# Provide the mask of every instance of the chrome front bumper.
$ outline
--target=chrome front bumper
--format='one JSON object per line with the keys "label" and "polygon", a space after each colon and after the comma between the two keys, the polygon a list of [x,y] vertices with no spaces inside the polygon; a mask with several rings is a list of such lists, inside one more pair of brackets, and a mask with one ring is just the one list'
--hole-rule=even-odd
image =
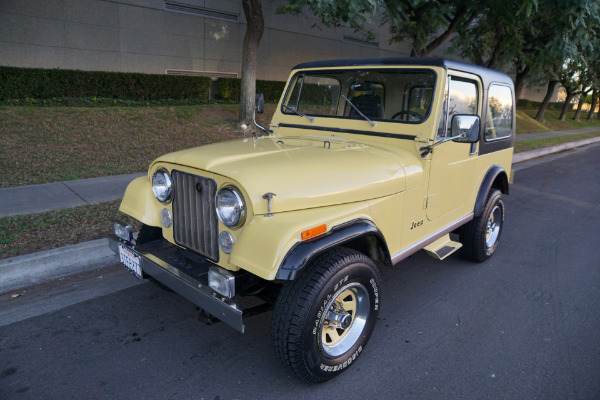
{"label": "chrome front bumper", "polygon": [[159,240],[138,246],[123,240],[114,235],[108,237],[110,249],[119,255],[119,246],[123,246],[139,255],[141,260],[140,264],[143,273],[151,276],[155,279],[190,301],[208,313],[240,332],[244,333],[243,312],[241,306],[229,299],[221,296],[208,286],[208,269],[214,265],[203,257],[175,246],[164,240]]}

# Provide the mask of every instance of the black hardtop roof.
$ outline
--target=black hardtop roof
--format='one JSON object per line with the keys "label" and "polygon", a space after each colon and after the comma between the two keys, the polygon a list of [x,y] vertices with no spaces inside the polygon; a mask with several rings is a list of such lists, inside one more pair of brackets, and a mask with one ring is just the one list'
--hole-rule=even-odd
{"label": "black hardtop roof", "polygon": [[301,69],[316,68],[364,66],[436,66],[475,74],[481,77],[486,87],[490,82],[500,82],[513,86],[513,82],[511,78],[504,73],[491,69],[475,65],[442,58],[420,57],[394,57],[392,58],[366,58],[325,60],[302,63],[295,66],[292,70]]}

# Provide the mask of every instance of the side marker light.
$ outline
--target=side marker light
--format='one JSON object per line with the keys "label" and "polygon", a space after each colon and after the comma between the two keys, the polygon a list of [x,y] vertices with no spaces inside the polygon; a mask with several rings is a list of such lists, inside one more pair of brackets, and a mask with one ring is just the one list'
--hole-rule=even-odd
{"label": "side marker light", "polygon": [[308,240],[326,233],[327,229],[326,223],[322,225],[301,232],[301,239],[304,241]]}

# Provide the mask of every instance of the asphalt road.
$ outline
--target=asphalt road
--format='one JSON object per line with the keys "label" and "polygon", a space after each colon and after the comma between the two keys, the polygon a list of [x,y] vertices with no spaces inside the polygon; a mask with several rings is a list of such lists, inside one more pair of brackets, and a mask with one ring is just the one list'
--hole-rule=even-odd
{"label": "asphalt road", "polygon": [[455,255],[440,263],[420,253],[399,264],[394,270],[383,270],[383,307],[370,343],[355,365],[333,381],[318,385],[305,384],[289,374],[274,356],[269,339],[270,312],[251,318],[243,335],[222,324],[206,326],[196,321],[197,313],[190,303],[149,283],[140,283],[116,266],[26,290],[20,297],[4,296],[0,301],[0,399],[366,399],[600,399],[600,151],[599,145],[521,167],[506,202],[507,214],[500,246],[495,256],[484,264],[472,264]]}

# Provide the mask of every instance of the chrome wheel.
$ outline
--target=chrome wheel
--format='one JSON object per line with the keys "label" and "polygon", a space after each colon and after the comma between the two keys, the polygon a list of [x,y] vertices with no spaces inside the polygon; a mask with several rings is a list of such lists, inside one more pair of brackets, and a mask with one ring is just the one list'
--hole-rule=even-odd
{"label": "chrome wheel", "polygon": [[461,228],[459,232],[460,240],[463,245],[462,254],[467,258],[476,262],[483,262],[493,255],[497,248],[502,233],[505,209],[502,193],[496,189],[492,189],[488,195],[481,215],[475,217]]}
{"label": "chrome wheel", "polygon": [[319,326],[319,336],[321,352],[328,357],[337,357],[345,353],[350,350],[361,336],[366,323],[370,308],[369,294],[364,286],[359,283],[353,283],[343,287],[336,292],[330,301],[326,305],[324,314],[321,318]]}
{"label": "chrome wheel", "polygon": [[494,209],[493,209],[487,222],[486,231],[486,246],[488,249],[494,246],[494,245],[498,239],[500,233],[502,221],[502,209],[497,204]]}

